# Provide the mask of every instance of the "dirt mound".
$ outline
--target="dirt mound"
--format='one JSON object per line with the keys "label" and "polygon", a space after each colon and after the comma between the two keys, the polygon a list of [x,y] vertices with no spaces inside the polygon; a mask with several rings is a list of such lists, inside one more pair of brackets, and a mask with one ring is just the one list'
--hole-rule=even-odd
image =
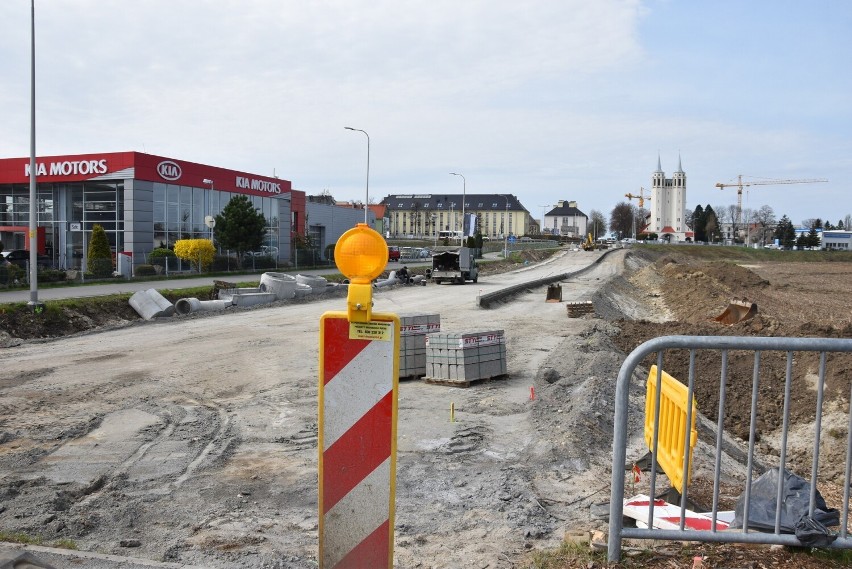
{"label": "dirt mound", "polygon": [[[729,262],[705,262],[674,253],[656,257],[644,251],[635,255],[633,262],[636,268],[630,280],[637,288],[638,296],[660,298],[671,317],[665,322],[652,322],[646,319],[622,319],[616,322],[621,332],[613,341],[625,354],[651,338],[667,335],[765,336],[788,337],[852,337],[852,316],[837,288],[819,286],[820,277],[813,275],[831,274],[837,285],[852,276],[852,266],[839,263],[800,263],[793,268],[789,262],[744,266]],[[787,358],[786,353],[769,351],[761,353],[758,404],[757,437],[764,451],[772,451],[774,433],[781,427],[784,384]],[[725,429],[743,440],[748,440],[754,364],[754,354],[732,351],[729,355],[725,410]],[[792,389],[800,395],[791,404],[790,415],[791,425],[808,425],[814,420],[817,391],[812,387],[819,370],[819,354],[796,353]],[[700,351],[696,355],[696,396],[700,411],[714,421],[718,415],[721,370],[719,353]],[[852,354],[833,354],[827,358],[826,394],[827,410],[846,405],[852,373]],[[746,299],[759,305],[758,313],[753,319],[731,325],[713,323],[712,318],[723,311],[731,299]],[[686,381],[689,369],[689,353],[683,349],[666,353],[665,369],[672,375]],[[810,456],[807,451],[793,451],[790,459],[797,468],[809,468]],[[837,457],[845,456],[845,449],[828,436],[823,443],[835,447]],[[808,317],[803,314],[803,303],[811,308]],[[840,460],[837,466],[825,465],[828,469],[839,472]],[[818,314],[832,317],[814,320]],[[649,356],[646,366],[653,364]]]}

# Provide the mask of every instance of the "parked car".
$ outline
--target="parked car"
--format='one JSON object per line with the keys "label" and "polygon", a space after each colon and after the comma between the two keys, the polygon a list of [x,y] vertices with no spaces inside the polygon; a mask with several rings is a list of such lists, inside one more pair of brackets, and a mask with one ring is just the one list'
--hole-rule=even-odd
{"label": "parked car", "polygon": [[[18,266],[25,269],[30,259],[30,251],[19,249],[17,250],[3,251],[2,254],[5,261]],[[37,255],[37,266],[43,268],[52,266],[52,263],[50,257],[43,255]]]}
{"label": "parked car", "polygon": [[401,255],[399,246],[388,246],[388,261],[399,261]]}

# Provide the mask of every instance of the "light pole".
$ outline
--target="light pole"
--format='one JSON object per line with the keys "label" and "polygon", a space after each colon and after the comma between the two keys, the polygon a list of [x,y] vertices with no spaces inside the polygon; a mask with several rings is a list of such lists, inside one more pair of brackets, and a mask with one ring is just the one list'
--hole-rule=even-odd
{"label": "light pole", "polygon": [[212,200],[214,188],[214,184],[213,180],[209,179],[203,179],[202,183],[211,185],[210,186],[211,193],[208,197],[207,204],[208,202],[208,215],[205,216],[205,224],[209,227],[211,231],[210,235],[211,243],[215,243],[214,238],[215,217],[212,214]]}
{"label": "light pole", "polygon": [[431,214],[433,233],[434,231],[434,238],[435,248],[437,248],[438,236],[438,232],[437,221],[438,215],[435,213]]}
{"label": "light pole", "polygon": [[450,173],[450,175],[460,176],[463,180],[463,189],[462,212],[462,235],[460,239],[460,245],[462,240],[467,235],[464,235],[465,231],[465,213],[466,191],[466,180],[463,174],[457,173]]}
{"label": "light pole", "polygon": [[35,26],[34,21],[35,15],[34,0],[31,0],[31,95],[30,102],[31,106],[30,113],[30,168],[29,191],[29,267],[30,299],[27,305],[35,312],[40,314],[45,306],[38,301],[37,242],[37,185],[36,146],[35,113]]}
{"label": "light pole", "polygon": [[365,204],[364,207],[365,211],[364,216],[364,221],[366,225],[368,222],[368,214],[369,194],[369,175],[370,153],[370,139],[369,135],[365,130],[353,128],[348,126],[344,129],[361,132],[365,134],[367,138],[367,165],[366,188]]}
{"label": "light pole", "polygon": [[544,234],[545,224],[545,209],[550,206],[544,205],[540,205],[538,206],[542,208],[542,214],[540,230],[540,234],[542,235]]}
{"label": "light pole", "polygon": [[508,225],[509,197],[508,195],[504,195],[506,202],[506,212],[504,220],[505,226],[503,231],[504,237],[504,259],[508,259]]}

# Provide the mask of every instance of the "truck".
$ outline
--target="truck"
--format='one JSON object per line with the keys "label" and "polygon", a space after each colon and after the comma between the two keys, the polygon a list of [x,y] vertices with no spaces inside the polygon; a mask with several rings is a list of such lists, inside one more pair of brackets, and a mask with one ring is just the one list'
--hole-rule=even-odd
{"label": "truck", "polygon": [[432,255],[432,266],[428,276],[432,282],[439,284],[447,282],[463,284],[467,281],[478,282],[478,269],[473,248],[462,247],[457,250],[439,252]]}

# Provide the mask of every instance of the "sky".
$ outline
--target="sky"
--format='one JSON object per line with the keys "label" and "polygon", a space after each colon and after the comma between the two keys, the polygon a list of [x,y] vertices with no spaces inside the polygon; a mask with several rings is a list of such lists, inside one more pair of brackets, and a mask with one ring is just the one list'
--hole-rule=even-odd
{"label": "sky", "polygon": [[[608,214],[631,193],[649,190],[658,159],[668,178],[681,165],[687,177],[687,208],[735,205],[738,189],[714,187],[719,182],[823,179],[829,182],[759,185],[743,188],[743,208],[767,206],[797,224],[814,217],[836,222],[852,212],[852,34],[852,1],[722,0],[711,2],[676,0],[425,1],[387,0],[36,0],[36,151],[39,156],[105,152],[136,151],[286,179],[308,195],[328,192],[337,199],[376,202],[390,194],[512,193],[536,219],[559,200],[575,200],[581,211]],[[0,1],[0,157],[28,157],[30,141],[30,0]]]}

